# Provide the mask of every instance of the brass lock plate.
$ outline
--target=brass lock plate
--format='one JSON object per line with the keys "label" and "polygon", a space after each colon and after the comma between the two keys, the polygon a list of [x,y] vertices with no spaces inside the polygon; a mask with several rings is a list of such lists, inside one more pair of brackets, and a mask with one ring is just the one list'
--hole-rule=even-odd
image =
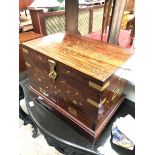
{"label": "brass lock plate", "polygon": [[50,67],[49,77],[53,79],[53,81],[55,81],[57,76],[57,74],[55,70],[56,64],[56,62],[52,60],[48,60],[48,63]]}

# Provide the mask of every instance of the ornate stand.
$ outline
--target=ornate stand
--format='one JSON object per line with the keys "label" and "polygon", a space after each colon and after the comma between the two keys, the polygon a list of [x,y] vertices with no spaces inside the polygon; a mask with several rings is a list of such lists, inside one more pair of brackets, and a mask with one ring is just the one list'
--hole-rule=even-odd
{"label": "ornate stand", "polygon": [[[60,152],[66,155],[102,155],[106,154],[106,149],[111,149],[112,154],[127,155],[135,155],[134,150],[130,151],[130,150],[123,149],[120,147],[113,145],[111,141],[107,140],[111,138],[111,133],[110,133],[112,125],[116,118],[125,116],[125,115],[129,114],[133,116],[134,118],[134,108],[133,108],[128,105],[132,103],[129,102],[131,101],[125,100],[123,105],[109,124],[102,135],[98,142],[94,143],[93,143],[89,141],[77,132],[70,126],[61,119],[56,116],[48,107],[43,104],[43,102],[29,96],[30,94],[27,95],[27,90],[26,92],[24,88],[24,93],[22,87],[20,89],[19,100],[23,99],[24,98],[24,94],[25,92],[25,100],[27,100],[26,104],[29,115],[26,114],[23,110],[19,104],[19,112],[20,112],[19,116],[23,121],[24,119],[24,125],[29,124],[30,124],[34,127],[33,133],[33,137],[36,137],[37,133],[37,128],[42,133],[49,146],[53,146],[54,147]],[[100,152],[99,153],[98,148],[102,146],[104,146],[104,152]],[[30,106],[29,101],[29,100],[33,101],[34,105],[33,107]],[[23,88],[27,87],[28,86],[23,87]]]}
{"label": "ornate stand", "polygon": [[33,122],[30,116],[24,112],[20,104],[20,100],[24,99],[24,93],[23,89],[21,85],[19,85],[19,118],[23,120],[24,121],[24,125],[31,124],[33,129],[32,133],[33,131],[33,133],[32,137],[35,138],[37,137],[38,131],[36,126]]}

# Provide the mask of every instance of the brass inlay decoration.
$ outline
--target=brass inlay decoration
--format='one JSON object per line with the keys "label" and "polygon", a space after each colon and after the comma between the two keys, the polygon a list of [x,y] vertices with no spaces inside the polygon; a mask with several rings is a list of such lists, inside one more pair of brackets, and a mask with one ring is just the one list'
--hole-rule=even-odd
{"label": "brass inlay decoration", "polygon": [[72,103],[77,104],[77,101],[75,100],[72,101],[74,102]]}
{"label": "brass inlay decoration", "polygon": [[27,67],[31,67],[31,65],[27,62],[25,62],[25,63]]}
{"label": "brass inlay decoration", "polygon": [[42,94],[46,94],[46,92],[43,88],[39,87],[39,89]]}
{"label": "brass inlay decoration", "polygon": [[100,108],[102,105],[106,100],[106,98],[103,99],[105,100],[103,100],[99,103],[98,103],[95,101],[89,98],[87,98],[87,102],[91,104],[97,108]]}
{"label": "brass inlay decoration", "polygon": [[106,82],[103,86],[99,86],[99,85],[91,81],[89,81],[89,86],[100,91],[102,91],[109,86],[110,82],[111,81]]}
{"label": "brass inlay decoration", "polygon": [[36,79],[39,79],[37,80],[41,82],[41,80],[39,77]]}
{"label": "brass inlay decoration", "polygon": [[112,101],[119,95],[120,89],[117,89],[112,97]]}
{"label": "brass inlay decoration", "polygon": [[70,107],[68,107],[68,111],[73,115],[76,117],[77,117],[77,111],[74,109]]}
{"label": "brass inlay decoration", "polygon": [[22,48],[22,51],[27,54],[28,54],[28,50],[24,48]]}
{"label": "brass inlay decoration", "polygon": [[57,76],[57,74],[55,70],[54,71],[56,64],[56,62],[52,60],[48,60],[48,62],[50,66],[50,70],[49,77],[53,79],[53,81],[55,81]]}
{"label": "brass inlay decoration", "polygon": [[70,71],[66,71],[67,74],[71,72]]}

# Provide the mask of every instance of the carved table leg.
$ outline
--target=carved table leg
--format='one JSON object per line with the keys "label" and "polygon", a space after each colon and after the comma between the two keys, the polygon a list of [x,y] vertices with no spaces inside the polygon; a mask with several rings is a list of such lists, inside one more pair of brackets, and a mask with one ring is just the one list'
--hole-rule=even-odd
{"label": "carved table leg", "polygon": [[37,137],[38,133],[37,127],[36,126],[33,122],[30,116],[24,112],[20,104],[20,100],[24,99],[24,93],[23,89],[19,84],[19,118],[23,120],[24,121],[24,125],[31,124],[33,129],[32,133],[33,131],[32,137],[35,138]]}

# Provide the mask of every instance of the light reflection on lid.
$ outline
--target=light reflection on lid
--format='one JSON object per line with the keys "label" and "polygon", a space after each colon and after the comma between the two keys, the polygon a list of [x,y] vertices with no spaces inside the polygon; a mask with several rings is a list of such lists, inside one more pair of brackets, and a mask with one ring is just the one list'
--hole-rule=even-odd
{"label": "light reflection on lid", "polygon": [[66,34],[61,32],[59,33],[58,33],[50,35],[47,36],[42,38],[42,43],[46,44],[51,43],[59,43],[63,41],[65,35]]}

